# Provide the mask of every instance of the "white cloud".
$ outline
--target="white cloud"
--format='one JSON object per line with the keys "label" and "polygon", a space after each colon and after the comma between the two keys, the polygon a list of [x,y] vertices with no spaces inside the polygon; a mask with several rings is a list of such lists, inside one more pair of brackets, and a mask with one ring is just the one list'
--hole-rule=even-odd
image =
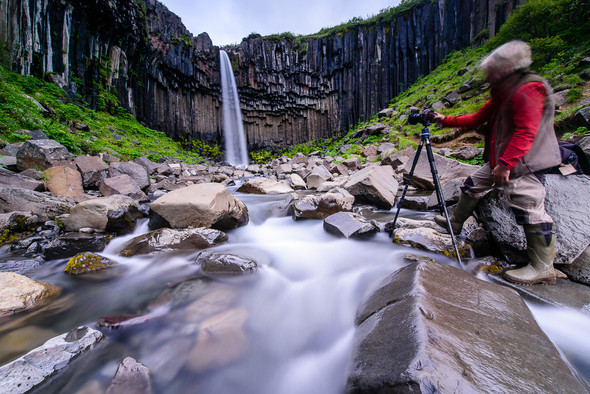
{"label": "white cloud", "polygon": [[256,0],[160,0],[173,12],[180,16],[186,27],[195,35],[207,32],[215,45],[237,44],[245,37],[254,32],[265,35],[287,32],[291,32],[295,34],[313,34],[325,27],[332,27],[348,21],[355,16],[365,18],[377,14],[382,9],[399,4],[399,0],[300,0],[294,1]]}

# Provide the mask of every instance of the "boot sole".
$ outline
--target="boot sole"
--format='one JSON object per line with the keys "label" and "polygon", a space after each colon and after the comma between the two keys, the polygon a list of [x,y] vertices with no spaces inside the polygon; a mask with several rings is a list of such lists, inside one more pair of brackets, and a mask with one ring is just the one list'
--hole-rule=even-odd
{"label": "boot sole", "polygon": [[555,277],[551,278],[545,278],[529,281],[512,278],[505,274],[501,276],[506,280],[513,283],[524,285],[544,284],[547,285],[555,285],[556,283],[556,279]]}

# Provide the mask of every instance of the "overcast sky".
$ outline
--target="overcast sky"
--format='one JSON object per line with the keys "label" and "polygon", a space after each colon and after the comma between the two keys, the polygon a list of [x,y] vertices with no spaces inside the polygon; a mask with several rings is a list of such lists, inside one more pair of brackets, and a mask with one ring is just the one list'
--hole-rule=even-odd
{"label": "overcast sky", "polygon": [[240,43],[243,38],[254,32],[263,35],[290,32],[296,35],[304,35],[316,33],[324,27],[332,27],[348,21],[354,17],[366,18],[377,14],[383,9],[399,4],[400,0],[243,0],[159,0],[181,18],[184,24],[193,35],[197,35],[203,32],[207,32],[215,45],[219,46]]}

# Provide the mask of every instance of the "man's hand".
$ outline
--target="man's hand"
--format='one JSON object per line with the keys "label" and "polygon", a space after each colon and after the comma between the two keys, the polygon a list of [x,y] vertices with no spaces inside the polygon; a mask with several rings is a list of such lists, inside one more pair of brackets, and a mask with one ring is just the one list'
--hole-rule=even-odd
{"label": "man's hand", "polygon": [[501,165],[499,163],[493,170],[492,172],[494,177],[494,181],[495,185],[502,185],[508,182],[509,181],[510,171]]}
{"label": "man's hand", "polygon": [[434,119],[437,125],[442,126],[442,123],[445,117],[444,115],[435,112],[434,115]]}

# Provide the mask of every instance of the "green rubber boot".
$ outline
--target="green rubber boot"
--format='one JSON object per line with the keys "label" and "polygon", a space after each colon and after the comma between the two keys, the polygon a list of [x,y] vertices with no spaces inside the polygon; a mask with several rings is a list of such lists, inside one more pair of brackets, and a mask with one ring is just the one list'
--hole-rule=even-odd
{"label": "green rubber boot", "polygon": [[[479,199],[474,199],[461,194],[457,205],[452,216],[450,217],[450,221],[453,232],[453,234],[458,235],[462,230],[463,224],[469,217],[477,206]],[[447,219],[442,215],[438,215],[434,217],[434,221],[441,226],[448,230]]]}
{"label": "green rubber boot", "polygon": [[546,223],[535,225],[524,225],[527,242],[527,253],[529,260],[529,264],[524,267],[504,272],[503,277],[507,280],[516,283],[530,285],[541,283],[544,284],[556,284],[556,277],[553,262],[555,255],[555,244],[556,236],[551,223]]}

